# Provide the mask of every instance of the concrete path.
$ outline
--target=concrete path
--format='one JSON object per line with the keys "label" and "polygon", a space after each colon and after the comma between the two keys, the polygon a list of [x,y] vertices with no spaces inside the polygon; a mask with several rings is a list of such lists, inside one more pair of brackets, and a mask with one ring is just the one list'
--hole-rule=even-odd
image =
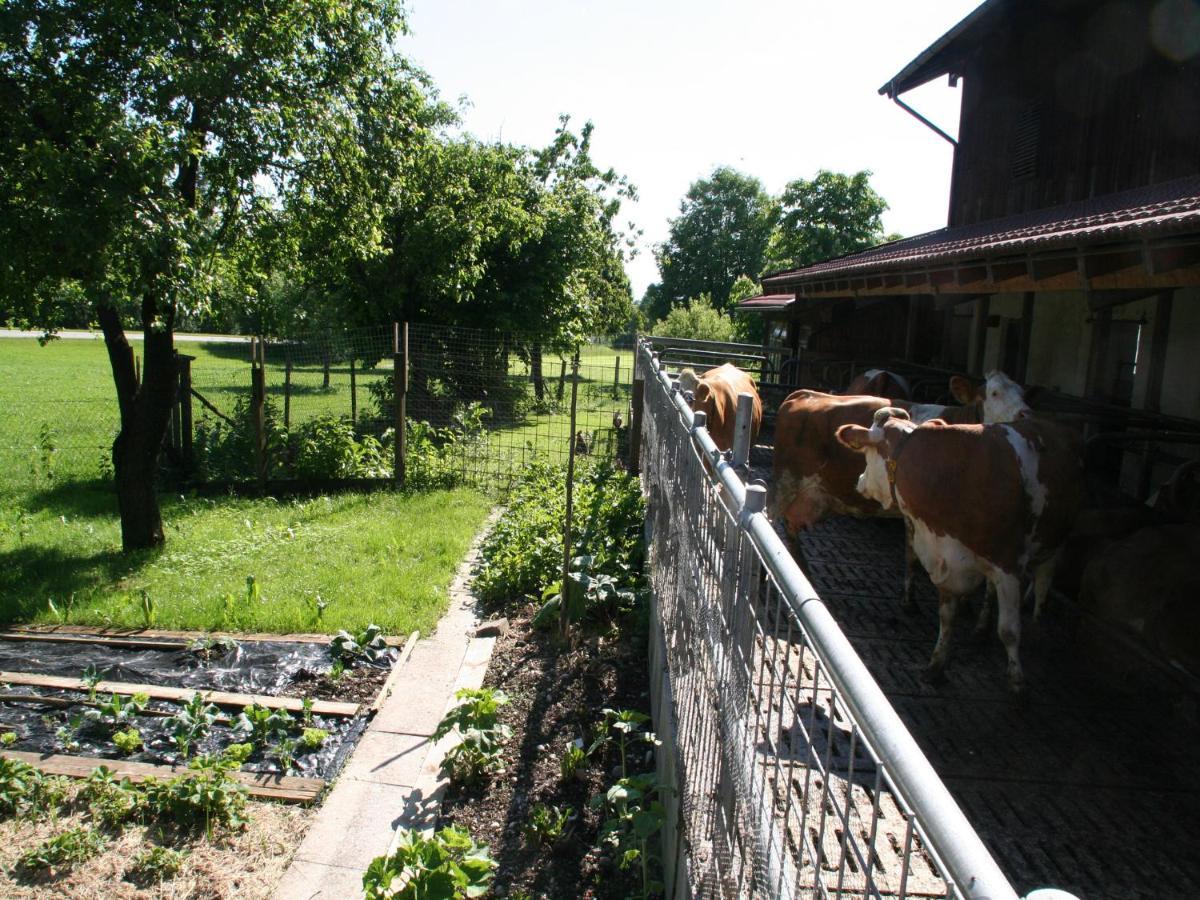
{"label": "concrete path", "polygon": [[476,539],[451,584],[449,609],[431,637],[420,639],[392,683],[391,692],[369,726],[327,798],[274,895],[277,900],[341,900],[362,895],[361,876],[373,858],[391,851],[402,829],[432,828],[446,781],[439,777],[440,763],[455,735],[432,744],[431,737],[458,689],[481,687],[496,638],[473,636],[480,621],[476,611],[478,601],[469,590],[471,572],[479,558],[478,546],[494,521],[494,516]]}

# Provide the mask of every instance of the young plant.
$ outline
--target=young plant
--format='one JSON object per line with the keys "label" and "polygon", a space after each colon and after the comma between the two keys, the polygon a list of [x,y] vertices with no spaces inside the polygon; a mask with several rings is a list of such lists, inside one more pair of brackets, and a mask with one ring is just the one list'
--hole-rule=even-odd
{"label": "young plant", "polygon": [[586,764],[588,757],[582,746],[582,741],[577,740],[568,744],[560,760],[560,772],[562,781],[568,782],[581,776],[582,767]]}
{"label": "young plant", "polygon": [[70,869],[79,863],[84,862],[103,852],[105,848],[105,841],[99,832],[83,827],[77,827],[63,832],[44,841],[36,847],[22,854],[18,860],[18,866],[28,871],[39,871],[51,869]]}
{"label": "young plant", "polygon": [[164,882],[173,879],[180,871],[189,854],[187,850],[178,850],[156,845],[144,848],[134,855],[131,866],[126,872],[126,879],[140,886],[160,885]]}
{"label": "young plant", "polygon": [[114,693],[105,702],[97,702],[97,705],[84,711],[82,720],[85,724],[105,730],[111,734],[122,728],[132,727],[135,717],[143,713],[150,699],[146,693],[136,693],[127,698]]}
{"label": "young plant", "polygon": [[78,800],[87,805],[92,820],[103,827],[120,830],[132,822],[141,808],[144,798],[141,790],[130,783],[128,777],[118,781],[110,769],[102,765],[90,775],[77,795]]}
{"label": "young plant", "polygon": [[569,826],[575,821],[575,813],[573,808],[569,806],[564,807],[550,806],[543,804],[537,804],[529,811],[529,816],[524,826],[524,833],[531,843],[550,846],[558,843],[570,834]]}
{"label": "young plant", "polygon": [[141,749],[143,745],[143,740],[139,730],[132,726],[123,731],[118,731],[113,734],[113,741],[117,748],[125,755],[130,755]]}
{"label": "young plant", "polygon": [[330,646],[334,659],[342,661],[346,666],[353,667],[360,663],[373,664],[387,657],[388,648],[380,627],[371,623],[365,631],[355,635],[343,630],[338,632],[332,640]]}
{"label": "young plant", "polygon": [[0,746],[7,748],[11,747],[17,742],[19,738],[16,732],[11,731],[0,734]]}
{"label": "young plant", "polygon": [[314,700],[310,697],[305,696],[302,700],[302,724],[306,729],[313,727],[313,714]]}
{"label": "young plant", "polygon": [[68,753],[76,753],[80,748],[78,737],[78,731],[82,723],[81,717],[75,716],[65,724],[57,727],[54,735],[56,747]]}
{"label": "young plant", "polygon": [[283,709],[272,710],[255,703],[245,707],[234,722],[234,733],[241,738],[248,739],[256,748],[263,749],[276,742],[286,739],[294,728],[295,722],[289,713]]}
{"label": "young plant", "polygon": [[480,689],[460,689],[455,696],[459,702],[446,714],[437,727],[433,739],[438,740],[456,729],[461,737],[461,741],[447,752],[441,768],[453,782],[469,783],[488,773],[502,771],[502,744],[511,734],[511,728],[498,721],[498,708],[508,703],[508,697],[501,691],[484,688]]}
{"label": "young plant", "polygon": [[251,744],[232,744],[219,754],[201,754],[189,762],[190,773],[161,782],[150,779],[144,782],[147,808],[159,816],[169,819],[185,827],[193,827],[203,823],[206,834],[211,835],[214,823],[234,828],[243,827],[246,821],[244,815],[247,792],[246,788],[232,776],[253,750]]}
{"label": "young plant", "polygon": [[143,627],[147,629],[153,628],[156,622],[156,608],[154,600],[151,598],[147,590],[141,588],[140,593],[140,602],[139,606],[142,618]]}
{"label": "young plant", "polygon": [[215,637],[206,634],[192,640],[187,647],[188,651],[200,659],[206,661],[225,656],[236,651],[238,647],[237,642],[227,637]]}
{"label": "young plant", "polygon": [[270,751],[279,762],[282,772],[286,774],[294,769],[295,759],[295,753],[299,743],[294,737],[284,737],[279,739],[270,747]]}
{"label": "young plant", "polygon": [[200,693],[196,691],[177,713],[166,720],[165,725],[172,730],[172,736],[179,754],[185,759],[189,756],[192,748],[204,738],[217,716],[217,708],[213,705],[206,703]]}
{"label": "young plant", "polygon": [[598,727],[598,735],[588,751],[590,756],[607,744],[614,742],[614,737],[619,750],[621,777],[628,776],[627,754],[630,742],[638,741],[657,746],[661,743],[651,731],[638,731],[638,727],[648,722],[650,717],[643,713],[632,710],[615,710],[606,708],[601,711],[604,717]]}
{"label": "young plant", "polygon": [[600,829],[600,843],[610,845],[616,851],[619,868],[626,871],[637,864],[640,869],[642,884],[642,898],[660,895],[663,885],[652,877],[651,868],[658,860],[655,837],[660,831],[667,817],[660,797],[667,787],[659,784],[653,773],[621,778],[603,794],[596,795],[591,802],[592,808],[606,810],[607,816]]}
{"label": "young plant", "polygon": [[393,854],[374,858],[363,877],[363,887],[367,900],[437,898],[479,897],[485,894],[497,863],[490,857],[487,845],[477,845],[467,830],[449,826],[427,837],[415,830],[406,831],[401,835],[397,849]]}
{"label": "young plant", "polygon": [[300,741],[300,746],[306,751],[314,751],[321,748],[329,736],[329,732],[325,729],[310,727],[304,729]]}
{"label": "young plant", "polygon": [[88,700],[90,704],[96,702],[97,688],[98,684],[102,681],[102,675],[96,668],[94,664],[90,664],[83,672],[81,676],[81,680],[88,692]]}

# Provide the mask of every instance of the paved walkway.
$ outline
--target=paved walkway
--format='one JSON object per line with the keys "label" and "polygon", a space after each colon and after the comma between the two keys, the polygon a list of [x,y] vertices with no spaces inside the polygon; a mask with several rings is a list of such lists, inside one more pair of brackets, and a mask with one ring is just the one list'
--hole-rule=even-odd
{"label": "paved walkway", "polygon": [[400,829],[429,828],[434,824],[446,780],[438,778],[442,756],[455,739],[452,734],[436,744],[430,739],[458,689],[481,686],[496,638],[473,636],[479,622],[476,610],[478,600],[469,591],[470,574],[477,561],[479,544],[495,519],[491,519],[461,564],[450,589],[451,606],[431,637],[420,639],[392,684],[390,695],[377,713],[322,806],[317,817],[275,892],[276,900],[329,900],[362,896],[361,876],[373,858],[393,850]]}

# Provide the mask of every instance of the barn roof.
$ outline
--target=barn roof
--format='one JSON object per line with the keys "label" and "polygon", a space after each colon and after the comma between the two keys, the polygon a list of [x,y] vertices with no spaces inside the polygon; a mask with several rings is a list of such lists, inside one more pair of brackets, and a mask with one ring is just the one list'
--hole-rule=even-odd
{"label": "barn roof", "polygon": [[1069,251],[1150,241],[1189,233],[1200,241],[1200,175],[1055,207],[964,226],[947,227],[806,267],[766,275],[762,282],[765,289],[798,291],[806,284],[858,276],[869,276],[941,266],[963,267],[1064,249]]}
{"label": "barn roof", "polygon": [[1007,0],[986,0],[982,4],[919,55],[879,89],[879,93],[893,97],[926,83],[944,74],[962,75],[963,60],[991,29],[998,14],[997,10]]}
{"label": "barn roof", "polygon": [[738,303],[738,309],[761,312],[783,310],[795,302],[795,294],[765,294],[745,299]]}

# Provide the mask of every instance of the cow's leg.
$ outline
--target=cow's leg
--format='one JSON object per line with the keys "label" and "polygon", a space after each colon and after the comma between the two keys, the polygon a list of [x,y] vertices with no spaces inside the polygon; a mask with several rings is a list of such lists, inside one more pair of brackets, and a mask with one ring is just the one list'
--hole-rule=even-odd
{"label": "cow's leg", "polygon": [[953,625],[960,597],[939,586],[939,635],[925,675],[930,681],[938,682],[944,679],[944,671],[949,657]]}
{"label": "cow's leg", "polygon": [[905,565],[904,584],[902,605],[907,612],[912,613],[917,610],[914,594],[914,582],[917,570],[917,558],[913,544],[913,531],[911,523],[905,517]]}
{"label": "cow's leg", "polygon": [[985,583],[985,587],[977,620],[973,630],[973,639],[980,642],[988,633],[991,617],[991,613],[996,601],[996,593],[993,584],[989,581]]}
{"label": "cow's leg", "polygon": [[1048,559],[1036,566],[1034,573],[1034,595],[1035,599],[1034,614],[1034,621],[1040,621],[1045,601],[1050,589],[1059,555],[1056,553]]}
{"label": "cow's leg", "polygon": [[1006,650],[1008,661],[1008,680],[1010,689],[1015,693],[1020,693],[1024,686],[1024,678],[1019,659],[1020,625],[1020,581],[1016,575],[1003,572],[997,572],[994,579],[998,606],[998,622],[997,633]]}

